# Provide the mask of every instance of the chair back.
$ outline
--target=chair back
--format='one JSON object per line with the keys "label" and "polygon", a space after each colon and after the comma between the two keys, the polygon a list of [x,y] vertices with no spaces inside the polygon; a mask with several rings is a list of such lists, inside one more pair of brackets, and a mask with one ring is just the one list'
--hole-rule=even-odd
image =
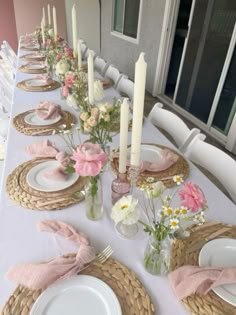
{"label": "chair back", "polygon": [[111,64],[112,65],[109,65],[104,74],[105,78],[106,78],[110,79],[113,83],[113,87],[116,88],[120,80],[123,76],[123,74],[121,74],[119,70]]}
{"label": "chair back", "polygon": [[94,69],[100,74],[103,76],[104,76],[104,74],[109,65],[104,59],[98,56],[97,56],[94,61]]}
{"label": "chair back", "polygon": [[133,100],[134,92],[134,82],[130,80],[125,76],[121,78],[117,86],[117,89],[119,93],[123,96],[127,96],[130,100],[132,104]]}

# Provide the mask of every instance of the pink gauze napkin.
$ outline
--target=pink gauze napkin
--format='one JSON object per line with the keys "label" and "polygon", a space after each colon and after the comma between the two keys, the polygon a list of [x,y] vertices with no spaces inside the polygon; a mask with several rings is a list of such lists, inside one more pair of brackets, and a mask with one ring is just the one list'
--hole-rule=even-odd
{"label": "pink gauze napkin", "polygon": [[176,295],[180,300],[190,295],[195,293],[202,294],[206,294],[212,289],[218,286],[225,284],[236,283],[236,267],[229,267],[225,268],[221,267],[203,267],[187,265],[179,268],[172,272],[168,276],[169,282]]}
{"label": "pink gauze napkin", "polygon": [[38,107],[35,111],[36,115],[40,118],[45,120],[50,119],[52,119],[58,117],[58,114],[60,107],[58,104],[51,102],[45,101],[40,103]]}
{"label": "pink gauze napkin", "polygon": [[50,172],[46,172],[44,173],[44,177],[52,180],[63,181],[67,180],[68,176],[68,175],[65,171],[65,169],[69,166],[70,162],[70,157],[66,154],[68,153],[61,151],[60,153],[58,150],[49,140],[44,140],[42,141],[36,142],[31,144],[25,148],[25,152],[35,158],[38,157],[53,157],[59,162],[59,166],[58,166]]}
{"label": "pink gauze napkin", "polygon": [[37,74],[39,75],[34,75],[35,80],[36,79],[39,79],[43,81],[44,81],[45,84],[49,84],[52,83],[53,80],[52,79],[48,74]]}
{"label": "pink gauze napkin", "polygon": [[95,252],[94,248],[90,246],[86,235],[76,230],[71,226],[61,221],[52,221],[47,220],[39,222],[38,227],[39,231],[44,231],[58,234],[65,238],[78,244],[79,248],[75,257],[66,258],[62,256],[54,259],[48,262],[35,264],[22,264],[10,268],[6,275],[9,280],[13,282],[27,287],[33,290],[44,289],[53,283],[58,280],[66,279],[78,273],[86,267],[95,257]]}

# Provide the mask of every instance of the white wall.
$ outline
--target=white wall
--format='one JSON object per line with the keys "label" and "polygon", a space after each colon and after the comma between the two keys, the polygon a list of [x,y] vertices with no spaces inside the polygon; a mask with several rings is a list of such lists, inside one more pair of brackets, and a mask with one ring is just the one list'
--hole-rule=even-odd
{"label": "white wall", "polygon": [[66,12],[67,32],[67,36],[69,44],[72,48],[72,33],[71,10],[74,3],[75,3],[77,11],[78,25],[78,34],[79,38],[85,40],[89,48],[94,49],[98,55],[100,52],[100,40],[99,17],[99,0],[65,0]]}

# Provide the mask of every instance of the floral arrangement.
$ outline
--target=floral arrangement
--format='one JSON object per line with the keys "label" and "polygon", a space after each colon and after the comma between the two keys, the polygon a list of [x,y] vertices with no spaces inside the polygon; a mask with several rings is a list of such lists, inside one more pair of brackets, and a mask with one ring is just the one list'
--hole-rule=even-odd
{"label": "floral arrangement", "polygon": [[[77,66],[76,64],[76,60],[73,56],[73,50],[68,47],[64,47],[63,50],[59,50],[58,54],[55,57],[56,62],[55,67],[55,72],[60,82],[64,85],[65,84],[65,80],[66,74],[69,78],[69,75],[73,74]],[[72,81],[71,84],[73,83]]]}

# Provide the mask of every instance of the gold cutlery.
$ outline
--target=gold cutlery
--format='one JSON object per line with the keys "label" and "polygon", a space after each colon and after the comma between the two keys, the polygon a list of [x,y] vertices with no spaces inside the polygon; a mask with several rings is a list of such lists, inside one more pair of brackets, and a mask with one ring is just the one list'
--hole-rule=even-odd
{"label": "gold cutlery", "polygon": [[112,254],[114,252],[110,245],[108,245],[103,251],[96,255],[95,261],[102,263],[102,264],[105,263]]}
{"label": "gold cutlery", "polygon": [[203,247],[203,245],[204,245],[211,240],[212,240],[223,234],[231,229],[231,227],[224,227],[226,228],[222,228],[215,232],[209,235],[208,237],[204,238],[200,241],[199,241],[192,246],[190,247],[186,250],[186,254],[192,253],[193,252]]}

